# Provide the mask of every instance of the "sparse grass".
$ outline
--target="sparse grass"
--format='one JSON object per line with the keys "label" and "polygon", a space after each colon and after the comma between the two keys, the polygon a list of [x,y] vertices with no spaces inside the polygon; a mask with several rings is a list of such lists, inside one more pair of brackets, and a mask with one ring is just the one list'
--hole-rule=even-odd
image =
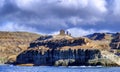
{"label": "sparse grass", "polygon": [[8,59],[5,57],[0,57],[0,64],[5,64],[3,63],[7,62]]}
{"label": "sparse grass", "polygon": [[16,55],[20,53],[28,48],[31,41],[32,42],[34,40],[35,40],[41,36],[39,35],[34,33],[22,32],[4,32],[0,31],[0,63],[2,63],[6,62],[7,58],[2,57],[4,56],[9,57],[9,56]]}
{"label": "sparse grass", "polygon": [[118,48],[117,52],[120,53],[120,50]]}

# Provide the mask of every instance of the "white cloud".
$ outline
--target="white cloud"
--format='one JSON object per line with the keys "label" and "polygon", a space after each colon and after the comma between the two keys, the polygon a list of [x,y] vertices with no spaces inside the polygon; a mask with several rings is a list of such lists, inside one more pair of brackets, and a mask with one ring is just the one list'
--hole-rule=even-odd
{"label": "white cloud", "polygon": [[3,7],[3,6],[5,2],[5,0],[0,0],[0,8]]}
{"label": "white cloud", "polygon": [[71,29],[66,30],[70,32],[72,36],[77,37],[87,35],[95,32],[93,29],[85,30],[81,28],[69,28]]}
{"label": "white cloud", "polygon": [[[19,8],[23,9],[24,10],[29,10],[30,9],[34,10],[37,6],[35,5],[37,5],[42,1],[40,0],[13,0]],[[35,8],[35,6],[36,6],[36,7]]]}
{"label": "white cloud", "polygon": [[[13,0],[19,8],[26,11],[30,11],[33,12],[39,16],[38,19],[34,18],[31,20],[29,20],[29,17],[28,19],[29,21],[34,21],[38,23],[36,24],[43,24],[43,23],[48,25],[48,23],[45,22],[48,22],[49,20],[49,24],[50,24],[54,25],[56,22],[56,18],[59,24],[61,21],[61,26],[63,22],[65,27],[67,25],[69,26],[66,22],[67,22],[76,26],[79,24],[96,24],[96,22],[103,21],[105,15],[104,15],[107,11],[106,5],[106,1],[104,0]],[[51,19],[48,20],[48,18],[49,18]],[[41,18],[42,16],[42,20]],[[66,23],[66,25],[64,24]]]}
{"label": "white cloud", "polygon": [[88,4],[88,0],[59,0],[59,4],[64,7],[71,8],[77,8],[75,9],[81,8],[85,8]]}
{"label": "white cloud", "polygon": [[106,4],[107,4],[105,0],[88,0],[89,2],[88,8],[90,6],[92,8],[98,11],[99,12],[103,13],[107,11]]}
{"label": "white cloud", "polygon": [[1,27],[0,25],[0,30],[3,31],[22,31],[33,32],[37,32],[37,30],[35,28],[23,26],[24,25],[19,25],[15,23],[11,22],[8,22],[4,23]]}
{"label": "white cloud", "polygon": [[113,7],[113,13],[116,17],[117,16],[119,15],[120,17],[120,0],[114,0]]}
{"label": "white cloud", "polygon": [[[93,29],[89,29],[87,30],[80,28],[71,28],[66,31],[69,31],[72,35],[72,36],[76,37],[83,36],[90,34],[92,34],[96,32],[102,32],[100,33],[105,32],[112,32],[108,30],[99,30],[97,31]],[[56,33],[57,33],[57,32],[56,31]]]}
{"label": "white cloud", "polygon": [[29,10],[29,9],[34,11],[36,8],[38,10],[42,8],[49,7],[50,8],[52,6],[64,6],[61,8],[66,7],[72,9],[72,8],[75,9],[73,8],[80,10],[78,9],[88,8],[89,11],[90,9],[92,13],[92,9],[93,10],[100,12],[106,12],[107,11],[106,6],[106,1],[104,0],[15,0],[15,2],[17,5],[19,7],[23,9]]}

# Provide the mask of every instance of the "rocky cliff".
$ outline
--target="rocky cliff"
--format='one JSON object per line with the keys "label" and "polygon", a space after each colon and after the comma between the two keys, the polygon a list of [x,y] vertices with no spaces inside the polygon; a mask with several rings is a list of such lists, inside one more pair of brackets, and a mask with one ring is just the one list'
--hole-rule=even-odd
{"label": "rocky cliff", "polygon": [[[74,38],[70,36],[66,35],[58,35],[54,36],[42,36],[36,40],[30,43],[30,47],[25,51],[23,52],[19,55],[18,56],[16,61],[15,64],[30,64],[28,63],[35,65],[47,65],[64,66],[70,66],[87,65],[95,65],[114,66],[112,65],[118,66],[119,64],[120,63],[116,63],[111,57],[111,59],[110,61],[109,54],[111,54],[110,52],[105,58],[105,53],[102,53],[103,51],[104,50],[108,52],[109,52],[109,45],[110,41],[106,42],[106,40],[101,41],[97,41],[91,40],[87,38],[83,37],[79,38]],[[109,58],[106,58],[107,57]]]}
{"label": "rocky cliff", "polygon": [[[89,42],[90,40],[86,38],[71,38],[71,39],[67,39],[67,38],[49,38],[49,37],[52,37],[52,36],[47,36],[44,40],[44,37],[41,37],[38,40],[34,41],[32,43],[30,43],[30,48],[33,48],[38,46],[45,46],[45,47],[48,47],[53,49],[60,48],[60,47],[64,47],[64,46],[77,46],[77,45],[80,45],[80,46]],[[49,38],[49,39],[48,38]]]}
{"label": "rocky cliff", "polygon": [[92,34],[88,36],[84,37],[76,37],[78,38],[73,37],[67,33],[66,35],[64,30],[63,32],[62,30],[62,36],[61,33],[57,35],[44,36],[36,34],[24,32],[1,32],[0,35],[0,57],[1,55],[0,59],[1,63],[6,63],[18,65],[24,64],[41,65],[47,65],[64,66],[68,66],[89,65],[94,65],[115,66],[119,66],[120,64],[119,59],[120,61],[120,57],[116,54],[118,52],[114,52],[114,50],[118,51],[119,49],[119,36],[120,34],[118,33],[114,34],[108,33],[98,33]]}
{"label": "rocky cliff", "polygon": [[113,38],[110,45],[112,49],[120,49],[120,33],[117,33],[113,35]]}
{"label": "rocky cliff", "polygon": [[35,65],[48,65],[63,66],[72,66],[85,65],[89,65],[89,60],[96,59],[100,58],[101,56],[100,51],[98,50],[86,50],[82,49],[74,50],[70,49],[66,50],[55,49],[49,50],[43,52],[43,50],[39,49],[31,49],[26,51],[25,51],[20,54],[17,58],[17,64],[22,64],[31,63]]}

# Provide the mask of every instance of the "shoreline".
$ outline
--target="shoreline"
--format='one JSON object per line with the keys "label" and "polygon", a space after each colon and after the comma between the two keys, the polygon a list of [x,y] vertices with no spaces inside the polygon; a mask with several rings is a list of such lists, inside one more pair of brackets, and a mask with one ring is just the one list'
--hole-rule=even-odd
{"label": "shoreline", "polygon": [[45,66],[52,67],[69,67],[67,68],[74,67],[120,67],[120,66],[109,66],[97,65],[96,66],[88,65],[75,66],[58,66],[50,65],[52,66],[48,65],[43,65],[35,66],[32,64],[20,64],[16,65],[10,64],[0,64],[0,66],[18,66],[25,67],[23,66],[32,67],[41,67]]}

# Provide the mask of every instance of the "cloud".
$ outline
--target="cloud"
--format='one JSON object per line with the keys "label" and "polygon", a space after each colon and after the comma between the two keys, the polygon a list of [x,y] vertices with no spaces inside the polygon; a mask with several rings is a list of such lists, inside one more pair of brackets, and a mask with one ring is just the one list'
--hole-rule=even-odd
{"label": "cloud", "polygon": [[115,0],[113,4],[113,13],[116,17],[117,16],[119,15],[120,17],[120,0]]}
{"label": "cloud", "polygon": [[1,0],[0,3],[0,9],[4,4],[4,0]]}
{"label": "cloud", "polygon": [[83,18],[87,18],[88,15],[92,17],[96,16],[100,16],[107,11],[106,6],[105,8],[106,2],[105,0],[90,0],[92,1],[88,0],[43,0],[45,1],[41,0],[15,0],[16,5],[21,9],[26,11],[30,11],[32,12],[41,14],[46,16],[47,15],[52,16],[63,17],[78,16],[82,17]]}
{"label": "cloud", "polygon": [[48,34],[56,32],[60,30],[61,29],[70,30],[71,32],[80,31],[78,32],[83,32],[82,35],[86,34],[100,31],[104,30],[111,31],[119,31],[120,22],[119,17],[120,19],[120,1],[118,0],[1,0],[0,3],[0,26],[2,27],[1,30],[18,31],[27,31],[43,33]]}
{"label": "cloud", "polygon": [[86,30],[81,28],[73,28],[66,30],[70,32],[72,36],[76,37],[83,36],[93,33],[98,32],[98,33],[101,32],[99,33],[106,32],[110,32],[112,31],[105,30],[101,30],[97,31],[93,29]]}
{"label": "cloud", "polygon": [[85,30],[81,28],[73,28],[66,30],[70,32],[72,36],[77,37],[87,35],[91,33],[94,33],[95,31],[93,29]]}
{"label": "cloud", "polygon": [[22,24],[22,26],[15,23],[9,22],[6,23],[0,27],[0,30],[3,31],[25,31],[30,32],[30,31],[34,32],[38,32],[37,31],[35,28],[23,26]]}

